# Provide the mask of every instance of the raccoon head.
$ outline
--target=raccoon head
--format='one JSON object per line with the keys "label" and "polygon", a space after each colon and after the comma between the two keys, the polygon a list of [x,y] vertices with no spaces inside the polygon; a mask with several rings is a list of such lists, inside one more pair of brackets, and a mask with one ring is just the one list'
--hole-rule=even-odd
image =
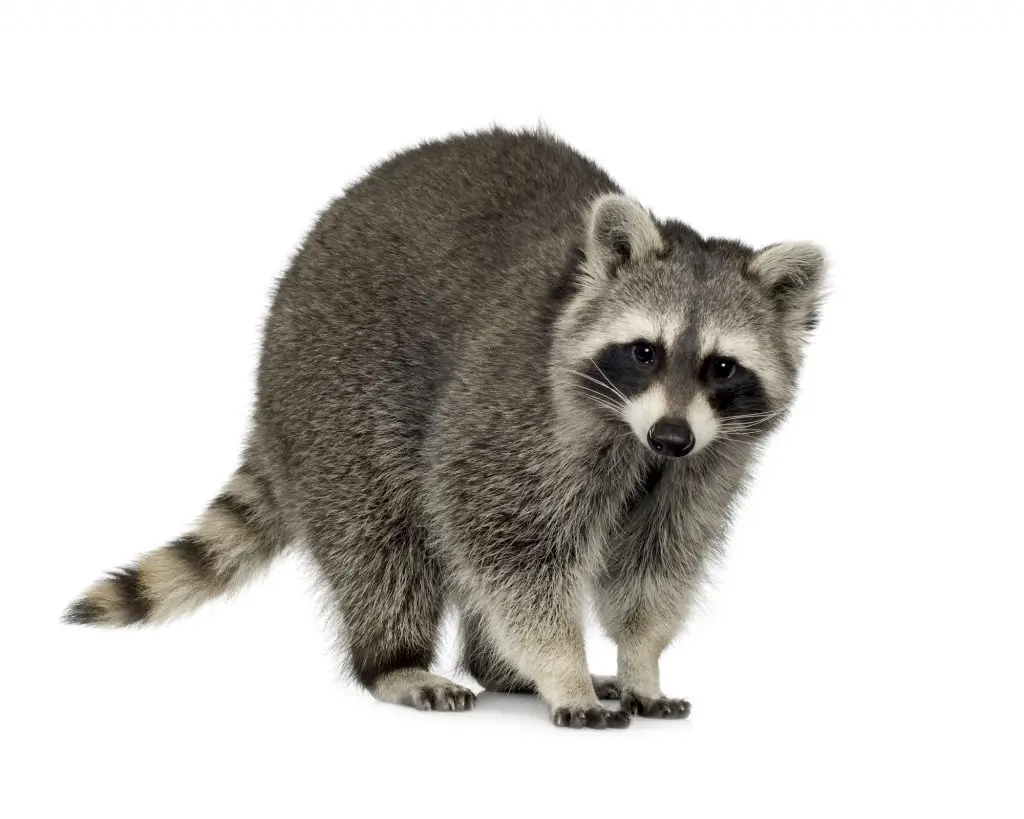
{"label": "raccoon head", "polygon": [[592,423],[627,424],[641,444],[663,457],[693,456],[718,442],[755,443],[778,422],[792,400],[806,336],[815,324],[824,284],[825,254],[812,243],[782,243],[756,251],[736,241],[703,238],[681,222],[658,222],[638,202],[616,193],[600,196],[590,208],[584,235],[568,266],[561,290],[565,303],[556,327],[552,375],[563,409]]}

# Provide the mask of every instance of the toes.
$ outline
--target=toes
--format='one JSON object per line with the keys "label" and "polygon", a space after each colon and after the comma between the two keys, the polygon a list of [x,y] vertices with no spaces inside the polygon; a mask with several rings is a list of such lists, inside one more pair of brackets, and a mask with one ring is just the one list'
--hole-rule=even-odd
{"label": "toes", "polygon": [[670,707],[669,713],[667,714],[668,718],[677,719],[685,719],[689,715],[691,708],[690,704],[687,700],[680,699],[676,700],[668,700]]}
{"label": "toes", "polygon": [[552,713],[552,719],[554,724],[559,727],[582,728],[587,724],[586,709],[578,708],[562,707],[554,709]]}
{"label": "toes", "polygon": [[624,692],[620,703],[623,710],[633,715],[649,718],[676,719],[684,719],[689,715],[691,708],[690,703],[683,699],[674,699],[659,697],[645,697],[629,692]]}
{"label": "toes", "polygon": [[622,711],[631,715],[637,715],[640,709],[639,700],[637,696],[629,692],[623,692],[620,698],[620,707]]}
{"label": "toes", "polygon": [[599,729],[612,728],[625,728],[630,725],[631,719],[629,714],[620,710],[613,710],[600,707],[587,710],[587,727]]}
{"label": "toes", "polygon": [[596,695],[599,700],[616,700],[620,698],[620,690],[616,678],[612,676],[606,676],[592,675],[592,681]]}
{"label": "toes", "polygon": [[476,698],[472,691],[456,686],[422,686],[411,691],[405,702],[418,710],[429,711],[466,711],[475,709]]}
{"label": "toes", "polygon": [[476,697],[472,692],[459,686],[451,686],[443,690],[443,698],[445,705],[442,710],[459,711],[466,711],[475,709]]}
{"label": "toes", "polygon": [[668,702],[662,699],[658,699],[653,701],[647,709],[645,716],[661,718],[668,716],[670,709]]}
{"label": "toes", "polygon": [[475,709],[476,701],[476,697],[474,693],[466,689],[459,688],[454,690],[453,697],[455,706],[454,710],[459,711],[467,711]]}
{"label": "toes", "polygon": [[613,683],[604,683],[595,686],[595,692],[598,699],[603,700],[616,700],[620,698],[620,692],[618,686]]}
{"label": "toes", "polygon": [[631,717],[628,712],[620,710],[610,710],[606,712],[605,723],[606,727],[615,729],[628,728],[631,722]]}
{"label": "toes", "polygon": [[561,707],[552,710],[552,720],[555,725],[561,727],[580,728],[584,727],[600,730],[606,728],[621,728],[628,727],[630,720],[629,715],[621,711],[605,709],[600,707],[580,708]]}

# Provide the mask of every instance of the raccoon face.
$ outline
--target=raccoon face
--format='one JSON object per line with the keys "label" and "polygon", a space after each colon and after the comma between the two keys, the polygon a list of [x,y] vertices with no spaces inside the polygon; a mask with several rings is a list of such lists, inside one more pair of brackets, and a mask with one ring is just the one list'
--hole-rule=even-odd
{"label": "raccoon face", "polygon": [[777,244],[756,252],[737,242],[702,238],[680,222],[657,223],[636,201],[614,194],[600,197],[591,209],[586,239],[568,274],[568,300],[557,326],[552,376],[561,400],[573,413],[584,412],[597,423],[626,424],[642,444],[663,458],[693,456],[718,442],[753,443],[775,426],[792,399],[806,335],[814,325],[823,283],[824,255],[816,246],[804,243]]}

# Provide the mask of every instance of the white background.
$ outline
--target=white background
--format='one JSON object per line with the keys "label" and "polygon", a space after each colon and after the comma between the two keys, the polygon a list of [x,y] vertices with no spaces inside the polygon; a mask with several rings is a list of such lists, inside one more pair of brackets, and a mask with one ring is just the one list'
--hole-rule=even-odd
{"label": "white background", "polygon": [[[0,10],[0,325],[3,536],[0,815],[18,817],[427,815],[848,816],[1020,816],[1022,763],[1020,385],[1022,304],[1021,20],[1020,3],[439,3],[5,2]],[[379,704],[338,677],[307,569],[292,557],[244,593],[161,630],[103,632],[57,625],[62,608],[96,576],[183,531],[230,472],[245,430],[261,322],[270,288],[321,207],[385,153],[456,130],[542,122],[592,156],[658,214],[758,245],[792,237],[820,241],[833,256],[832,291],[792,420],[769,447],[703,612],[663,660],[665,689],[695,706],[687,724],[638,721],[626,733],[554,730],[538,701],[484,695],[473,714],[426,714]],[[613,647],[593,632],[594,670],[613,669]]]}

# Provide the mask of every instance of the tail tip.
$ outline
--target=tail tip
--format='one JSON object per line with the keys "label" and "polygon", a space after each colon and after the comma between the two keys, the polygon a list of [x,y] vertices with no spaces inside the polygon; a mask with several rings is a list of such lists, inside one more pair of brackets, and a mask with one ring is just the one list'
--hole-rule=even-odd
{"label": "tail tip", "polygon": [[132,625],[146,621],[149,616],[151,604],[144,590],[140,571],[137,566],[129,566],[111,572],[92,585],[89,589],[66,609],[61,619],[63,623],[75,625],[94,625],[116,627]]}
{"label": "tail tip", "polygon": [[94,625],[102,622],[104,613],[101,607],[87,597],[83,597],[70,605],[65,611],[61,618],[61,622],[71,625]]}

